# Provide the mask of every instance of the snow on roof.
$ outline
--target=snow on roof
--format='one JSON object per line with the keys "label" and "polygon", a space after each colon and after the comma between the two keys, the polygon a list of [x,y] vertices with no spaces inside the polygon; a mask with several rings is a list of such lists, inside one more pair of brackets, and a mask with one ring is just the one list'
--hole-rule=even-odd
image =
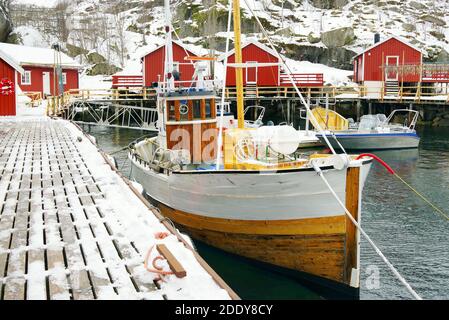
{"label": "snow on roof", "polygon": [[[31,47],[19,45],[3,43],[0,43],[0,50],[1,50],[10,56],[13,56],[18,63],[22,66],[39,66],[54,67],[54,49],[45,48]],[[83,67],[73,59],[61,52],[61,65],[66,68],[72,68],[76,69]]]}
{"label": "snow on roof", "polygon": [[[142,55],[141,53],[141,58],[143,58],[156,51],[165,46],[165,43],[162,44],[157,46],[157,47],[150,50],[145,51]],[[189,52],[199,56],[199,54],[197,54],[180,41],[174,40],[173,39],[173,43],[178,45],[182,48]]]}
{"label": "snow on roof", "polygon": [[407,42],[408,41],[403,38],[398,36],[390,36],[390,37],[371,46],[359,54],[353,57],[353,59],[354,59],[367,52],[378,46],[379,46],[391,40],[391,39],[395,39],[399,41],[421,53],[422,53],[422,50],[411,44]]}
{"label": "snow on roof", "polygon": [[[271,49],[271,48],[256,40],[249,40],[242,46],[242,50],[248,46],[252,44],[267,52],[277,58],[278,56],[276,52]],[[235,48],[227,53],[224,54],[219,57],[218,61],[222,61],[231,56],[235,53]]]}
{"label": "snow on roof", "polygon": [[24,71],[23,69],[16,60],[2,50],[0,48],[0,59],[4,60],[6,63],[12,67],[17,71],[22,74],[24,73]]}

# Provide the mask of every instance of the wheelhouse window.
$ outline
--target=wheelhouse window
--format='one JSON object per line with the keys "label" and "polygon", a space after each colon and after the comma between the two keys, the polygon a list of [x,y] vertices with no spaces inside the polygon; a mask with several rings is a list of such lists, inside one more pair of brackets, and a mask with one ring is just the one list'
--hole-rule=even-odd
{"label": "wheelhouse window", "polygon": [[200,100],[194,100],[192,101],[193,107],[193,118],[196,119],[201,119],[201,105]]}
{"label": "wheelhouse window", "polygon": [[175,111],[175,102],[173,101],[168,101],[167,104],[167,109],[168,117],[167,117],[169,121],[174,121],[176,120]]}
{"label": "wheelhouse window", "polygon": [[21,79],[21,84],[24,85],[31,85],[31,71],[26,71],[22,74]]}
{"label": "wheelhouse window", "polygon": [[211,106],[211,102],[210,100],[206,100],[205,103],[205,108],[206,108],[205,110],[206,118],[211,118],[212,114]]}

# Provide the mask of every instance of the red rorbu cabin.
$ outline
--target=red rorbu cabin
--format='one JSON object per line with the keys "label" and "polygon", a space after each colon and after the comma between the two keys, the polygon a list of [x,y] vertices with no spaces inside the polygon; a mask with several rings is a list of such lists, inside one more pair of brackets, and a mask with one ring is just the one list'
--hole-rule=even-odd
{"label": "red rorbu cabin", "polygon": [[[279,85],[280,81],[280,64],[275,52],[264,44],[256,41],[251,41],[242,46],[242,62],[246,64],[246,66],[243,70],[243,86],[252,85],[256,85],[260,87],[275,87]],[[229,87],[236,87],[236,76],[234,67],[230,66],[227,71],[226,84]],[[235,63],[235,50],[233,50],[219,58],[221,62],[228,58],[228,64],[232,64]],[[262,63],[273,64],[268,66],[256,66]]]}
{"label": "red rorbu cabin", "polygon": [[4,52],[0,48],[0,116],[16,116],[17,90],[17,73],[23,74],[24,70],[20,67],[19,63],[10,56]]}
{"label": "red rorbu cabin", "polygon": [[[292,86],[289,76],[281,71],[281,64],[277,55],[272,49],[257,41],[253,40],[246,43],[242,48],[242,61],[245,65],[243,72],[243,86],[272,87],[285,87]],[[324,82],[324,78],[322,73],[314,74],[292,74],[293,80],[300,87],[315,87],[323,86]],[[219,60],[224,62],[227,57],[230,65],[227,70],[226,85],[229,87],[236,87],[236,81],[235,68],[231,65],[235,63],[235,49],[226,54],[221,56]]]}
{"label": "red rorbu cabin", "polygon": [[[55,85],[54,79],[55,51],[52,49],[30,47],[12,44],[0,43],[0,49],[10,56],[14,56],[15,59],[24,70],[24,73],[19,77],[18,82],[21,89],[24,93],[40,93],[44,96],[51,95],[55,95],[55,89],[57,94],[60,94],[59,89],[58,80]],[[83,67],[74,60],[65,54],[61,52],[61,62],[64,92],[73,89],[79,89],[79,70]]]}
{"label": "red rorbu cabin", "polygon": [[423,56],[421,50],[415,47],[398,37],[391,37],[383,41],[378,41],[380,40],[377,35],[374,45],[358,55],[354,58],[354,81],[360,83],[366,83],[370,84],[374,82],[381,85],[385,82],[417,83],[421,81],[421,77],[420,73],[412,72],[400,72],[400,67],[407,65],[418,66],[422,65],[422,60]]}
{"label": "red rorbu cabin", "polygon": [[[158,82],[163,81],[165,54],[165,44],[147,53],[142,57],[143,61],[143,83],[145,87],[151,87]],[[188,50],[180,43],[176,41],[173,41],[173,56],[174,66],[180,75],[180,81],[191,81],[195,72],[194,64],[189,60],[184,59],[187,57],[197,57],[199,56]]]}

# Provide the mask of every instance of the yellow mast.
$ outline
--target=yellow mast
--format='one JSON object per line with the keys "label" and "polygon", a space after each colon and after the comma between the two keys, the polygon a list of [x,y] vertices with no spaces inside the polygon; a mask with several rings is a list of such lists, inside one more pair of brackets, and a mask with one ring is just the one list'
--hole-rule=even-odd
{"label": "yellow mast", "polygon": [[[233,0],[233,10],[234,24],[235,46],[235,64],[242,64],[242,58],[241,35],[241,28],[240,5],[240,0]],[[242,67],[238,66],[236,68],[236,76],[237,98],[237,104],[238,126],[241,130],[245,127],[244,122],[244,106],[243,83],[243,72]]]}

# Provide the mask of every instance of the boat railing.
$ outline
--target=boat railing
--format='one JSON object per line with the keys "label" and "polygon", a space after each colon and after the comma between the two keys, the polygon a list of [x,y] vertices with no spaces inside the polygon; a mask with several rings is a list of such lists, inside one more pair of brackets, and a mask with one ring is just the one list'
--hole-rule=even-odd
{"label": "boat railing", "polygon": [[157,87],[157,91],[159,94],[178,93],[189,94],[209,92],[214,92],[217,86],[214,80],[189,80],[187,81],[174,81],[173,83],[165,81],[166,82],[159,82]]}
{"label": "boat railing", "polygon": [[250,114],[250,111],[254,112],[255,117],[254,115],[255,120],[245,120],[245,124],[250,127],[258,127],[262,125],[263,123],[263,119],[265,114],[266,108],[262,106],[256,106],[258,105],[255,106],[248,106],[244,111],[244,116],[245,118],[247,114]]}
{"label": "boat railing", "polygon": [[413,114],[413,116],[411,120],[409,125],[404,125],[404,127],[408,127],[409,130],[414,131],[418,120],[420,115],[418,111],[414,110],[406,109],[397,109],[399,110],[394,110],[390,115],[382,124],[382,126],[391,126],[392,124],[391,122],[398,113],[406,113]]}
{"label": "boat railing", "polygon": [[[131,159],[135,161],[145,168],[149,168],[159,172],[163,170],[170,172],[181,169],[181,166],[183,161],[181,160],[177,162],[173,159],[182,159],[182,155],[180,155],[181,150],[178,152],[176,157],[172,156],[174,151],[161,147],[153,141],[146,138],[140,138],[129,145],[129,154]],[[152,154],[150,159],[146,159],[137,151],[137,146],[144,141],[152,147]]]}

